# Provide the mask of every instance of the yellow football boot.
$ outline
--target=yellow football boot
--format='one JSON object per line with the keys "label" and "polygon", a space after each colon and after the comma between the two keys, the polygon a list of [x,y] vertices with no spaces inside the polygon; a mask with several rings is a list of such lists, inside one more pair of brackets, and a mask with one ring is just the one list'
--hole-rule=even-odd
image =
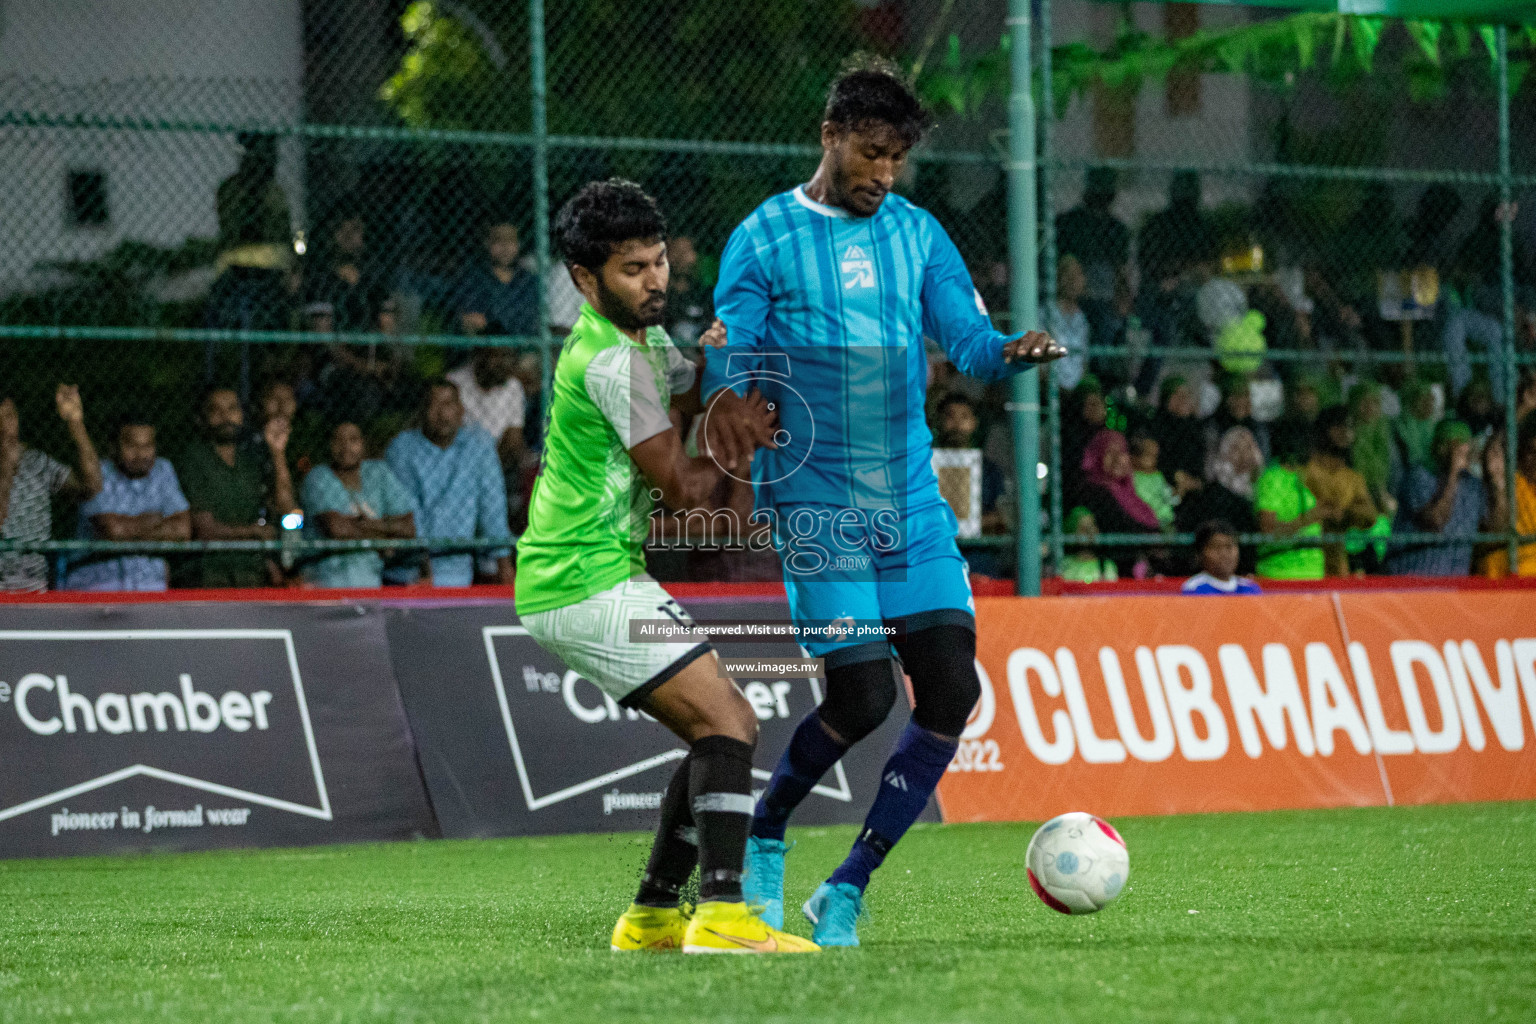
{"label": "yellow football boot", "polygon": [[821,948],[811,941],[769,926],[743,902],[700,902],[687,926],[682,945],[684,953],[726,953],[730,954],[819,952]]}
{"label": "yellow football boot", "polygon": [[632,904],[615,924],[609,948],[614,951],[647,951],[652,952],[675,951],[681,948],[689,920],[685,911],[678,907],[661,908]]}

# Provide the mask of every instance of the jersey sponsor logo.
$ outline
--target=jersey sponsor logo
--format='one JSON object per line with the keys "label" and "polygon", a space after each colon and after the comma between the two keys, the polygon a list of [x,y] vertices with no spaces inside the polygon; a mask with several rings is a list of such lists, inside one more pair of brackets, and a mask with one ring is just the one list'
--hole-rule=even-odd
{"label": "jersey sponsor logo", "polygon": [[841,269],[843,276],[843,286],[845,291],[875,287],[874,264],[860,246],[852,245],[842,254]]}

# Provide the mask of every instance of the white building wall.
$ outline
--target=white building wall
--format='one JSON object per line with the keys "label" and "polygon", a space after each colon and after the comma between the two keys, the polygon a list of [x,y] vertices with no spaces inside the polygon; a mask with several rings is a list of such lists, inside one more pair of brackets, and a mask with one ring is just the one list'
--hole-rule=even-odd
{"label": "white building wall", "polygon": [[[176,123],[273,127],[297,122],[301,108],[303,65],[301,0],[0,0],[0,109],[11,119],[28,112],[57,116],[145,118]],[[216,235],[215,188],[236,168],[239,152],[235,134],[197,131],[133,131],[8,125],[0,128],[0,242],[0,287],[8,289],[38,280],[34,268],[42,262],[94,258],[126,239],[174,247],[193,237]],[[73,170],[98,170],[106,173],[110,222],[98,228],[71,225],[66,176]],[[280,144],[279,177],[297,217],[302,208],[301,162],[295,141]]]}
{"label": "white building wall", "polygon": [[[1170,115],[1164,79],[1146,79],[1135,101],[1133,158],[1148,161],[1215,163],[1235,163],[1254,159],[1251,88],[1243,75],[1202,75],[1200,108],[1195,114]],[[1060,0],[1052,5],[1054,43],[1084,41],[1100,49],[1112,43],[1120,6],[1083,0]],[[1115,211],[1131,228],[1166,205],[1166,174],[1121,174],[1121,188]],[[1101,155],[1094,150],[1092,98],[1081,97],[1073,100],[1064,118],[1054,123],[1055,152],[1062,159],[1089,160]],[[1234,200],[1251,201],[1257,183],[1252,178],[1207,176],[1202,185],[1207,206]],[[1214,31],[1244,23],[1248,12],[1237,6],[1202,4],[1199,8],[1201,30]],[[1077,204],[1083,186],[1081,173],[1059,174],[1053,191],[1055,211],[1062,212]],[[1158,37],[1164,34],[1162,6],[1139,2],[1132,8],[1137,27]]]}

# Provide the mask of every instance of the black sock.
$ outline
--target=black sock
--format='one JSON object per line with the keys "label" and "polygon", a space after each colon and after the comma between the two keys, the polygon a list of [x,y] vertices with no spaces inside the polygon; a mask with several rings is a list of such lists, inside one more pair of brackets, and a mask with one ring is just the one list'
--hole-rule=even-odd
{"label": "black sock", "polygon": [[662,804],[660,822],[649,860],[635,902],[645,906],[665,908],[678,906],[680,889],[688,880],[698,860],[698,841],[689,799],[691,764],[691,755],[680,763],[670,782]]}
{"label": "black sock", "polygon": [[700,901],[738,902],[742,900],[741,878],[744,855],[754,807],[751,795],[752,745],[720,734],[702,737],[693,744],[689,780],[690,803],[697,828],[700,872]]}

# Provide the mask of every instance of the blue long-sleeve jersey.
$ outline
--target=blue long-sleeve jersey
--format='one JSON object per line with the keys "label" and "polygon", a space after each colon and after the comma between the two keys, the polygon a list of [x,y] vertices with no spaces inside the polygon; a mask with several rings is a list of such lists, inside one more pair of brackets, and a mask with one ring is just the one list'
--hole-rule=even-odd
{"label": "blue long-sleeve jersey", "polygon": [[761,449],[752,465],[758,508],[808,504],[875,509],[915,510],[941,500],[931,462],[932,437],[924,418],[927,364],[924,337],[934,338],[961,372],[984,379],[1000,379],[1023,367],[1002,360],[1007,337],[994,329],[955,244],[932,215],[895,194],[887,197],[874,217],[862,218],[812,200],[799,188],[768,199],[733,231],[726,248],[715,293],[716,313],[727,327],[728,346],[707,350],[702,392],[707,397],[726,385],[743,394],[756,385],[776,407],[783,430],[780,449]]}

